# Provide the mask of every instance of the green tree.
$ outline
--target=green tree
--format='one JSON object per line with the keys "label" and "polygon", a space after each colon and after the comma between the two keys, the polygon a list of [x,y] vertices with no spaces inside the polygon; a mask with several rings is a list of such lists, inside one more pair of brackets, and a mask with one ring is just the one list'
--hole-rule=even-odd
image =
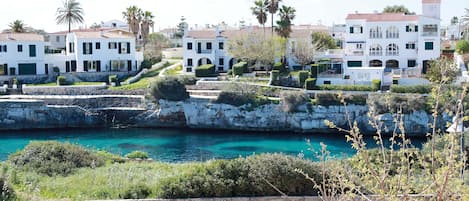
{"label": "green tree", "polygon": [[143,40],[143,42],[144,48],[147,43],[148,43],[148,39],[150,31],[150,27],[153,27],[154,25],[154,20],[153,22],[154,17],[151,11],[145,11],[143,15],[142,23],[141,24],[141,32]]}
{"label": "green tree", "polygon": [[454,16],[451,20],[451,25],[455,25],[459,23],[459,21],[458,17]]}
{"label": "green tree", "polygon": [[127,22],[129,26],[129,31],[133,33],[135,37],[136,41],[138,38],[138,34],[140,30],[140,25],[142,21],[143,15],[143,11],[139,8],[136,6],[131,6],[125,9],[127,10],[122,13],[123,17]]}
{"label": "green tree", "polygon": [[177,27],[177,31],[174,35],[175,38],[179,38],[179,39],[183,38],[185,29],[189,26],[188,25],[185,21],[187,19],[183,16],[181,16],[181,21],[178,25]]}
{"label": "green tree", "polygon": [[456,52],[460,54],[465,54],[469,53],[469,41],[467,40],[463,40],[459,41],[456,45]]}
{"label": "green tree", "polygon": [[325,32],[315,32],[311,34],[312,39],[312,43],[316,45],[318,49],[333,49],[337,48],[336,42],[332,36]]}
{"label": "green tree", "polygon": [[249,33],[240,35],[231,39],[228,43],[228,54],[233,58],[237,58],[250,63],[255,62],[257,66],[262,64],[267,65],[273,64],[274,61],[277,55],[282,55],[284,50],[281,46],[284,45],[284,40],[281,40],[276,37],[266,36],[262,37],[260,33],[251,32]]}
{"label": "green tree", "polygon": [[260,24],[263,26],[264,32],[265,34],[265,24],[267,21],[268,3],[268,1],[266,0],[256,0],[253,7],[251,7],[252,14],[255,16],[259,23]]}
{"label": "green tree", "polygon": [[411,14],[415,14],[415,12],[408,11],[410,10],[403,5],[394,5],[392,6],[388,6],[383,9],[383,13],[400,13]]}
{"label": "green tree", "polygon": [[9,26],[12,32],[17,33],[22,33],[26,32],[26,26],[22,20],[17,20],[13,21],[13,22],[9,24]]}
{"label": "green tree", "polygon": [[287,38],[289,38],[291,31],[292,22],[293,20],[296,16],[296,10],[292,7],[283,5],[280,9],[279,15],[280,19],[277,23],[278,27],[276,29],[277,33],[282,37]]}
{"label": "green tree", "polygon": [[268,10],[271,15],[271,21],[272,35],[274,32],[274,15],[278,12],[279,8],[279,5],[282,0],[269,0],[268,9]]}
{"label": "green tree", "polygon": [[446,84],[451,83],[456,79],[458,72],[458,70],[456,66],[453,61],[444,57],[443,57],[439,59],[431,62],[428,71],[426,75],[429,80],[433,83],[437,84],[440,83],[444,83]]}
{"label": "green tree", "polygon": [[70,34],[71,28],[72,24],[77,24],[85,22],[83,17],[84,13],[83,9],[78,1],[74,0],[66,0],[64,1],[63,2],[63,6],[57,9],[56,16],[56,20],[57,24],[68,24],[68,28]]}
{"label": "green tree", "polygon": [[297,46],[293,47],[295,51],[293,53],[294,58],[295,62],[301,65],[304,71],[304,67],[312,62],[316,53],[320,49],[315,43],[311,43],[311,41],[306,39],[302,39],[304,40],[298,40],[296,41],[296,45]]}

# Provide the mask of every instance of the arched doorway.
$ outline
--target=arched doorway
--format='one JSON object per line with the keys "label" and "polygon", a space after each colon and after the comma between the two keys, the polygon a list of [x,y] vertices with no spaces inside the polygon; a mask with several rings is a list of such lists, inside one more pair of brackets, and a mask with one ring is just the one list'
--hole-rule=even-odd
{"label": "arched doorway", "polygon": [[390,60],[386,61],[386,68],[399,68],[399,61],[395,60]]}
{"label": "arched doorway", "polygon": [[207,64],[212,64],[212,61],[208,58],[202,58],[198,60],[198,66],[199,66]]}
{"label": "arched doorway", "polygon": [[383,62],[380,60],[372,60],[369,62],[369,66],[372,67],[381,67],[383,66]]}

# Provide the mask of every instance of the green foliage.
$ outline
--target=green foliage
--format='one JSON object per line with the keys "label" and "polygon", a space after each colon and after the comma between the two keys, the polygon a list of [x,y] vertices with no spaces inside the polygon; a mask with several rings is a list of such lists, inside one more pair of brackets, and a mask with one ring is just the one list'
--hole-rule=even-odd
{"label": "green foliage", "polygon": [[320,49],[333,49],[337,48],[335,39],[327,32],[315,32],[311,34],[313,44],[314,44]]}
{"label": "green foliage", "polygon": [[467,40],[463,40],[459,41],[456,45],[456,52],[460,54],[465,54],[469,53],[469,41]]}
{"label": "green foliage", "polygon": [[148,153],[140,151],[134,151],[124,156],[130,159],[142,159],[144,160],[149,158],[149,157]]}
{"label": "green foliage", "polygon": [[59,67],[55,66],[53,68],[53,72],[56,73],[60,73],[60,71]]}
{"label": "green foliage", "polygon": [[147,69],[151,68],[153,64],[150,59],[144,59],[141,64],[141,68]]}
{"label": "green foliage", "polygon": [[125,199],[142,199],[149,198],[152,192],[150,188],[147,186],[143,184],[139,184],[137,185],[131,186],[126,189],[122,195],[120,195],[120,198]]}
{"label": "green foliage", "polygon": [[94,153],[79,146],[66,143],[61,143],[53,141],[49,141],[47,142],[32,142],[26,146],[24,150],[10,156],[9,161],[16,167],[28,171],[32,171],[50,176],[59,175],[68,175],[74,172],[77,168],[88,167],[98,167],[103,165],[105,162]]}
{"label": "green foliage", "polygon": [[67,85],[68,83],[65,77],[63,76],[58,76],[56,81],[58,86],[60,86]]}
{"label": "green foliage", "polygon": [[17,78],[13,78],[13,84],[18,85],[19,83],[18,79]]}
{"label": "green foliage", "polygon": [[311,78],[317,78],[318,74],[318,66],[320,65],[316,64],[311,64]]}
{"label": "green foliage", "polygon": [[402,112],[407,114],[416,111],[424,110],[428,111],[427,100],[425,96],[401,94],[388,93],[386,94],[370,94],[367,102],[369,106],[375,113],[380,114],[389,113],[389,112],[393,113],[397,113],[402,108]]}
{"label": "green foliage", "polygon": [[272,70],[271,73],[270,80],[270,84],[275,86],[279,85],[280,71],[276,70]]}
{"label": "green foliage", "polygon": [[309,78],[305,80],[305,88],[308,90],[314,90],[318,87],[316,85],[317,79],[317,78]]}
{"label": "green foliage", "polygon": [[343,91],[374,91],[374,90],[371,86],[365,85],[322,85],[320,86],[319,86],[321,90],[326,90]]}
{"label": "green foliage", "polygon": [[396,85],[392,85],[391,88],[391,92],[396,93],[409,93],[426,94],[430,94],[432,90],[432,86],[430,85],[424,85],[406,86]]}
{"label": "green foliage", "polygon": [[12,201],[16,200],[16,195],[14,190],[3,177],[0,177],[0,200],[3,201]]}
{"label": "green foliage", "polygon": [[281,62],[276,62],[273,67],[273,70],[277,70],[282,73],[286,72],[288,70],[284,67],[286,66]]}
{"label": "green foliage", "polygon": [[307,78],[308,80],[309,74],[309,72],[307,71],[301,71],[298,73],[298,77],[299,83],[301,88],[304,88],[305,86],[305,82]]}
{"label": "green foliage", "polygon": [[156,100],[165,99],[163,100],[176,101],[183,101],[189,98],[189,93],[188,93],[184,84],[182,81],[175,77],[165,76],[167,77],[158,78],[153,82],[150,85],[150,95]]}
{"label": "green foliage", "polygon": [[212,77],[216,76],[215,69],[215,65],[211,64],[208,64],[200,66],[195,69],[195,76],[198,77]]}
{"label": "green foliage", "polygon": [[243,93],[231,91],[222,91],[218,96],[216,100],[215,99],[215,103],[232,105],[238,107],[245,105],[251,105],[251,107],[257,107],[263,105],[268,104],[271,102],[269,100],[263,97],[259,97],[254,93]]}
{"label": "green foliage", "polygon": [[445,57],[442,57],[441,59],[435,60],[430,63],[430,67],[428,68],[426,76],[433,83],[439,83],[448,84],[453,82],[456,78],[459,73],[459,70],[452,60],[449,59]]}
{"label": "green foliage", "polygon": [[302,92],[296,91],[283,91],[280,95],[280,97],[282,105],[282,111],[292,113],[298,111],[298,107],[309,102],[310,99],[308,95]]}
{"label": "green foliage", "polygon": [[118,78],[117,75],[110,75],[108,78],[109,84],[114,83],[116,83],[116,86],[118,82]]}
{"label": "green foliage", "polygon": [[408,11],[410,10],[403,5],[394,5],[392,6],[388,6],[383,9],[383,13],[400,13],[411,14],[415,14],[414,12]]}
{"label": "green foliage", "polygon": [[381,80],[375,79],[376,80],[372,80],[372,89],[375,91],[377,91],[381,89]]}
{"label": "green foliage", "polygon": [[196,77],[192,75],[180,75],[182,76],[178,76],[178,80],[184,84],[185,85],[195,85],[197,81]]}
{"label": "green foliage", "polygon": [[300,169],[306,171],[310,177],[320,180],[317,172],[317,168],[315,164],[309,161],[294,157],[276,154],[263,154],[246,158],[240,158],[228,161],[216,161],[186,174],[182,174],[166,179],[162,181],[162,190],[158,197],[170,199],[180,198],[209,197],[233,197],[276,196],[280,195],[273,187],[290,196],[299,195],[315,195],[316,191],[312,184],[301,175],[293,170]]}
{"label": "green foliage", "polygon": [[316,104],[323,106],[339,105],[343,105],[343,101],[348,104],[359,105],[366,105],[368,97],[368,95],[361,94],[357,94],[351,95],[353,94],[344,95],[337,93],[316,93],[315,96]]}
{"label": "green foliage", "polygon": [[238,63],[234,65],[233,64],[233,68],[232,70],[233,76],[242,76],[243,74],[244,73],[248,71],[247,68],[247,62],[240,62]]}

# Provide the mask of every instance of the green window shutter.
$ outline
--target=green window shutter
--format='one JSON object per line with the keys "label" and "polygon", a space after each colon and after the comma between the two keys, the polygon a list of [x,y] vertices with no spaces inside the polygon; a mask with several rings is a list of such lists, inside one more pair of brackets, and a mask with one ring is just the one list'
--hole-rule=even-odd
{"label": "green window shutter", "polygon": [[350,27],[350,33],[354,33],[354,28],[352,27]]}
{"label": "green window shutter", "polygon": [[83,68],[86,73],[88,70],[88,61],[84,61],[83,64]]}
{"label": "green window shutter", "polygon": [[127,46],[127,53],[130,54],[131,53],[130,48],[131,45],[128,41]]}
{"label": "green window shutter", "polygon": [[432,46],[434,46],[433,43],[434,42],[425,42],[425,50],[433,50],[434,47]]}
{"label": "green window shutter", "polygon": [[36,57],[36,45],[29,45],[29,53],[30,57]]}
{"label": "green window shutter", "polygon": [[406,27],[406,32],[410,32],[410,28],[408,24]]}
{"label": "green window shutter", "polygon": [[418,25],[416,25],[415,28],[415,32],[418,32]]}
{"label": "green window shutter", "polygon": [[360,27],[360,33],[363,33],[363,27]]}

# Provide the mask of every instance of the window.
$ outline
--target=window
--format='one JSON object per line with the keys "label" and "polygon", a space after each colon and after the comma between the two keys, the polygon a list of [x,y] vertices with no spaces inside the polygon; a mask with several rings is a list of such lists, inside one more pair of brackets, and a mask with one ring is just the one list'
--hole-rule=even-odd
{"label": "window", "polygon": [[410,24],[411,25],[407,25],[406,28],[406,32],[418,32],[418,25]]}
{"label": "window", "polygon": [[224,59],[223,58],[219,58],[219,65],[223,66],[224,64]]}
{"label": "window", "polygon": [[397,45],[395,44],[389,44],[387,47],[386,51],[386,55],[389,56],[398,56],[399,54],[399,49]]}
{"label": "window", "polygon": [[187,68],[187,72],[192,72],[192,68]]}
{"label": "window", "polygon": [[100,42],[96,42],[95,47],[97,48],[95,49],[100,49],[101,47],[100,46]]}
{"label": "window", "polygon": [[224,44],[225,43],[221,42],[219,44],[219,49],[222,50],[224,49]]}
{"label": "window", "polygon": [[433,50],[434,48],[434,46],[433,42],[425,42],[425,50]]}
{"label": "window", "polygon": [[347,63],[348,67],[362,67],[362,61],[348,61]]}
{"label": "window", "polygon": [[416,61],[417,60],[408,60],[408,67],[416,67],[417,66]]}
{"label": "window", "polygon": [[406,44],[406,49],[416,49],[416,44],[412,42]]}
{"label": "window", "polygon": [[192,50],[193,49],[192,44],[193,43],[187,43],[187,50]]}
{"label": "window", "polygon": [[389,27],[386,31],[386,38],[399,38],[399,31],[397,27],[393,26]]}
{"label": "window", "polygon": [[0,45],[0,52],[7,52],[7,46],[5,45]]}
{"label": "window", "polygon": [[382,54],[382,48],[379,44],[375,44],[371,46],[369,50],[369,55],[372,56],[381,56]]}
{"label": "window", "polygon": [[36,45],[29,45],[29,56],[32,57],[36,57]]}
{"label": "window", "polygon": [[381,27],[373,27],[375,28],[371,28],[370,31],[370,38],[382,38],[382,32]]}
{"label": "window", "polygon": [[210,42],[206,43],[206,48],[207,50],[211,50],[212,48],[212,44],[213,43]]}
{"label": "window", "polygon": [[350,33],[353,34],[358,34],[363,33],[363,27],[359,25],[355,25],[351,27],[350,28]]}
{"label": "window", "polygon": [[74,43],[69,43],[69,51],[70,53],[74,53],[75,51]]}
{"label": "window", "polygon": [[92,43],[83,43],[83,55],[88,55],[92,54]]}
{"label": "window", "polygon": [[359,43],[357,44],[356,45],[356,49],[360,49],[359,50],[363,49],[363,44]]}
{"label": "window", "polygon": [[422,35],[425,36],[437,36],[438,34],[438,25],[434,24],[429,24],[431,25],[423,25],[423,30]]}
{"label": "window", "polygon": [[60,42],[60,36],[56,36],[56,42]]}
{"label": "window", "polygon": [[187,66],[193,66],[193,59],[189,58],[187,61]]}
{"label": "window", "polygon": [[115,42],[112,42],[108,43],[108,49],[117,49],[117,43]]}
{"label": "window", "polygon": [[18,53],[19,52],[23,52],[23,46],[22,45],[18,45],[17,48]]}

